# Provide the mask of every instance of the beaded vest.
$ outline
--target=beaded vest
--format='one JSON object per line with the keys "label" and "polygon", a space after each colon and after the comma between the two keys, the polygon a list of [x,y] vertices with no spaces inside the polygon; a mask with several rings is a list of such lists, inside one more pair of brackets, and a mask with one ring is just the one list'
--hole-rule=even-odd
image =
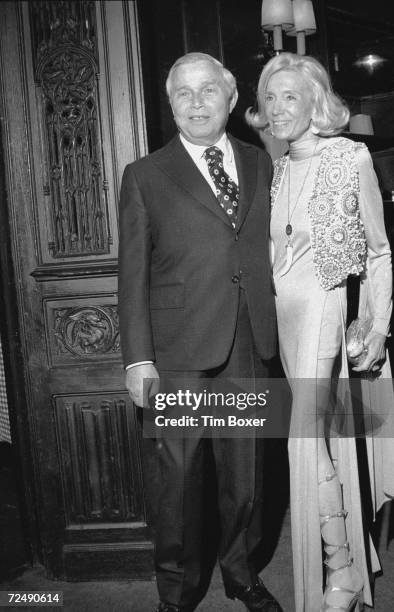
{"label": "beaded vest", "polygon": [[[316,274],[323,289],[330,290],[342,283],[350,274],[359,275],[364,271],[367,253],[367,246],[359,209],[359,174],[355,156],[356,150],[366,146],[362,143],[356,143],[341,136],[323,149],[316,175],[313,193],[308,205],[311,231],[310,238]],[[274,162],[274,176],[271,188],[271,201],[274,206],[288,160],[287,155]]]}

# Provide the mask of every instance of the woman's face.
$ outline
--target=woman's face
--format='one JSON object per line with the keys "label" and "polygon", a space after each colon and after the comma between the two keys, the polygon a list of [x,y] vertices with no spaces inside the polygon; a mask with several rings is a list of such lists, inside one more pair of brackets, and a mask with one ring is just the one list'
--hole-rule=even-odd
{"label": "woman's face", "polygon": [[264,107],[271,131],[276,138],[292,142],[307,137],[312,134],[311,129],[311,121],[314,108],[311,87],[301,73],[289,70],[281,70],[271,76],[268,82],[263,101]]}

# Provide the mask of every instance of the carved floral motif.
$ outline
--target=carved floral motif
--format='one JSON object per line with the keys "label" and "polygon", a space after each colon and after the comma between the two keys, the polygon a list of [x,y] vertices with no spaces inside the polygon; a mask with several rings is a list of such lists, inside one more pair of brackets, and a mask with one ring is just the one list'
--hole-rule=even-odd
{"label": "carved floral motif", "polygon": [[109,253],[111,238],[109,230],[107,199],[102,160],[103,154],[101,145],[99,99],[97,84],[98,62],[96,55],[95,34],[96,30],[94,3],[83,1],[57,2],[34,1],[30,10],[36,80],[41,90],[41,107],[43,118],[43,140],[46,144],[49,184],[45,186],[46,193],[50,195],[53,237],[48,246],[54,258]]}

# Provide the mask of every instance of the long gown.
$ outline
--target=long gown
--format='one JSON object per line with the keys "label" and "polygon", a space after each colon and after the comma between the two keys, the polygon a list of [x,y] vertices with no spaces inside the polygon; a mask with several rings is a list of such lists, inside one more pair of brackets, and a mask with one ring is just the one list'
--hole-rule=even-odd
{"label": "long gown", "polygon": [[[309,405],[315,396],[306,392],[302,380],[317,378],[317,359],[339,356],[341,363],[340,377],[349,377],[344,346],[344,324],[346,309],[346,283],[328,291],[322,289],[316,276],[310,241],[310,223],[308,208],[323,149],[335,142],[336,138],[320,139],[317,147],[314,139],[292,144],[290,148],[291,178],[290,206],[288,202],[288,158],[282,177],[276,197],[272,203],[271,233],[274,283],[275,283],[280,353],[286,375],[293,383],[292,419],[297,433],[297,420],[299,416],[302,430],[302,415],[314,412],[317,407]],[[317,446],[315,436],[302,437],[296,433],[289,440],[293,561],[296,612],[317,612],[321,607],[323,583],[318,495]],[[387,335],[391,312],[391,254],[384,227],[382,202],[370,155],[364,147],[355,151],[359,173],[360,195],[359,203],[361,220],[364,224],[368,250],[367,269],[360,292],[360,314],[373,311],[373,329]],[[366,547],[363,526],[355,438],[336,438],[329,447],[343,488],[344,507],[349,513],[346,521],[347,535],[355,565],[364,578],[364,597],[367,604],[372,605],[368,574],[368,562],[374,572],[379,570],[379,562],[371,540]],[[391,439],[367,439],[373,503],[375,511],[394,494],[394,446]],[[287,241],[285,229],[290,217],[292,228],[292,262],[289,269],[286,247]],[[386,405],[393,406],[392,384],[381,385]],[[381,402],[382,398],[375,380],[368,392],[372,401]],[[382,376],[391,379],[389,364],[385,363]]]}

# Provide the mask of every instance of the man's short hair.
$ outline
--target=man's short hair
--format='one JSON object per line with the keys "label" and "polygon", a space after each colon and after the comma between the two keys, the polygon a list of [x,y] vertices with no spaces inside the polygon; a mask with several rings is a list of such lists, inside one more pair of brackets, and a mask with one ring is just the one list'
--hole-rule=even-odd
{"label": "man's short hair", "polygon": [[220,70],[224,82],[229,93],[230,98],[237,92],[236,80],[232,73],[228,69],[223,66],[223,64],[211,55],[199,52],[191,52],[177,59],[170,69],[166,82],[166,89],[168,97],[171,98],[171,89],[174,72],[179,66],[184,65],[197,63],[203,61],[211,63]]}

